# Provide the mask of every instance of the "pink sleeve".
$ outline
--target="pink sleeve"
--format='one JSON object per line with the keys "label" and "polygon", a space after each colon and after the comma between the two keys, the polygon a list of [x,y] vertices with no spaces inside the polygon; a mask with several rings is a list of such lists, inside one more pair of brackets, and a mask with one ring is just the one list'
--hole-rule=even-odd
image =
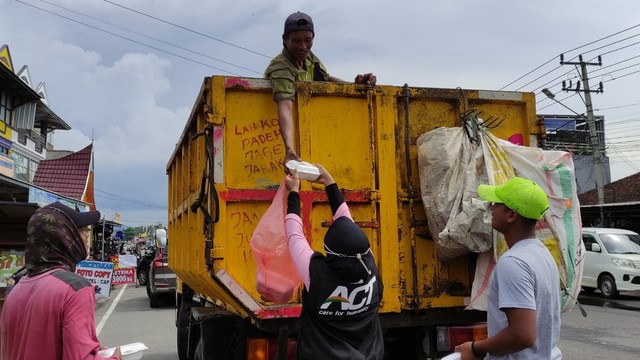
{"label": "pink sleeve", "polygon": [[86,287],[74,293],[70,296],[65,306],[64,310],[62,330],[63,359],[94,359],[98,360],[107,359],[118,359],[115,357],[105,358],[97,354],[100,349],[100,344],[97,338],[95,322],[95,293],[93,287]]}
{"label": "pink sleeve", "polygon": [[343,202],[338,208],[336,211],[336,212],[333,217],[333,220],[335,220],[340,217],[345,216],[349,218],[349,219],[353,221],[353,220],[346,202]]}
{"label": "pink sleeve", "polygon": [[296,214],[290,213],[285,218],[285,226],[290,253],[291,256],[302,279],[308,291],[310,284],[309,266],[311,257],[314,253],[304,235],[302,228],[302,222],[299,216]]}

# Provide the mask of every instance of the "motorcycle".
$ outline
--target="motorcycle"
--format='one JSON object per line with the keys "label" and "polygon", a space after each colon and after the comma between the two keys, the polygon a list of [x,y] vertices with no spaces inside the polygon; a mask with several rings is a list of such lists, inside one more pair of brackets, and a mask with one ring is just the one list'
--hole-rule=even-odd
{"label": "motorcycle", "polygon": [[149,270],[151,263],[153,259],[153,253],[148,253],[142,256],[138,256],[137,269],[137,281],[140,286],[146,286],[148,280]]}

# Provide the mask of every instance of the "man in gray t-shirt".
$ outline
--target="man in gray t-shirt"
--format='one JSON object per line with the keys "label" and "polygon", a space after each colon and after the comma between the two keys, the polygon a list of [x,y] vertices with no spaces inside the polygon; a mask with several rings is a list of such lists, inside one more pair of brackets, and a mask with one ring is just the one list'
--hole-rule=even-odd
{"label": "man in gray t-shirt", "polygon": [[543,190],[531,180],[515,177],[500,186],[479,185],[478,194],[484,199],[492,202],[492,227],[503,234],[509,248],[499,259],[493,271],[489,285],[488,298],[488,338],[480,341],[470,342],[457,346],[455,351],[461,353],[463,359],[483,359],[488,354],[490,359],[562,359],[562,354],[557,346],[560,330],[560,306],[561,302],[558,270],[551,253],[535,236],[535,227],[537,222],[548,208],[548,199]]}

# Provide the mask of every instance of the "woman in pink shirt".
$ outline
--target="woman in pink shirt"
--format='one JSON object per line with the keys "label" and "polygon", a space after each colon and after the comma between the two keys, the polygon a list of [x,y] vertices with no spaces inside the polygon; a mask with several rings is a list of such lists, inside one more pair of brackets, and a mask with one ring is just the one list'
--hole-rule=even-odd
{"label": "woman in pink shirt", "polygon": [[285,224],[290,253],[303,280],[305,287],[302,300],[301,329],[298,337],[297,360],[314,359],[383,359],[384,345],[381,325],[378,314],[383,288],[367,236],[353,221],[347,205],[334,180],[324,167],[317,165],[321,174],[315,182],[324,184],[333,214],[333,221],[324,238],[324,248],[326,255],[312,250],[302,230],[302,221],[300,217],[300,199],[299,195],[300,181],[296,172],[287,176],[284,183],[289,191],[287,215],[285,219]]}
{"label": "woman in pink shirt", "polygon": [[[0,315],[0,360],[73,360],[106,359],[98,355],[98,351],[102,349],[96,335],[95,318],[95,293],[90,281],[74,273],[77,263],[87,258],[87,241],[89,234],[88,226],[97,222],[101,216],[97,210],[81,213],[58,202],[37,210],[29,220],[25,253],[25,267],[26,275],[22,277],[8,295]],[[107,359],[121,359],[119,347],[114,355]]]}

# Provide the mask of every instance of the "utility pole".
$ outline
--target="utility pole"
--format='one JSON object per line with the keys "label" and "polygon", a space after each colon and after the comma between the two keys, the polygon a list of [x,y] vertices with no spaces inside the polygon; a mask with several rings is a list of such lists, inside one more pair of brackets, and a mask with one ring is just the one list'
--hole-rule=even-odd
{"label": "utility pole", "polygon": [[587,70],[588,65],[602,66],[602,59],[598,55],[598,63],[591,63],[583,61],[582,55],[579,56],[579,62],[565,62],[562,53],[560,63],[562,65],[580,65],[582,74],[581,78],[585,89],[580,90],[580,83],[578,82],[576,89],[570,89],[565,87],[565,83],[563,81],[563,91],[581,91],[585,93],[585,102],[587,113],[587,121],[590,137],[590,142],[592,147],[593,155],[594,168],[596,179],[596,186],[598,198],[601,226],[605,225],[604,209],[603,206],[605,201],[604,186],[604,176],[602,158],[593,110],[591,92],[602,93],[603,87],[601,81],[597,90],[591,90],[590,88]]}

